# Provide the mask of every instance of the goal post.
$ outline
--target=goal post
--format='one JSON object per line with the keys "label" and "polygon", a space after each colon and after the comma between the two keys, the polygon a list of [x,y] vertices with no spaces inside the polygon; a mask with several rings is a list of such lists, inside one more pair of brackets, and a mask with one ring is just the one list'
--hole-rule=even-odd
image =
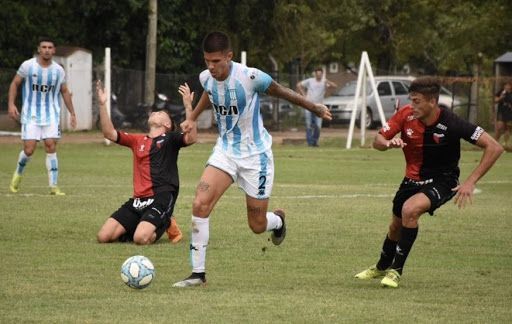
{"label": "goal post", "polygon": [[[360,117],[361,125],[361,146],[365,145],[366,126],[367,88],[368,82],[372,88],[373,94],[374,94],[381,123],[384,125],[386,121],[376,83],[367,52],[363,50],[358,72],[358,76],[354,98],[352,105],[352,110],[348,135],[346,146],[347,150],[351,148],[352,144],[355,123],[358,111],[361,107]],[[361,95],[361,104],[359,104],[359,98]]]}
{"label": "goal post", "polygon": [[[111,115],[111,49],[108,47],[105,48],[104,67],[104,89],[107,96],[106,105],[108,115],[109,119]],[[110,145],[110,140],[109,140],[105,138],[104,141],[105,145]]]}

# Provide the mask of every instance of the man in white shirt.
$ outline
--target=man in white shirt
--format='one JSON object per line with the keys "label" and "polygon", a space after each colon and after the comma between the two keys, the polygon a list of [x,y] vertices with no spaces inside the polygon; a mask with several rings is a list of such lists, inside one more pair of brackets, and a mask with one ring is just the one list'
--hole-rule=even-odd
{"label": "man in white shirt", "polygon": [[[314,77],[300,81],[297,85],[297,90],[301,95],[305,96],[310,102],[322,104],[327,87],[337,87],[337,85],[333,82],[323,77],[323,68],[316,68],[314,72]],[[306,136],[308,146],[317,147],[320,135],[320,131],[322,124],[322,118],[318,117],[310,112],[309,110],[305,110]]]}

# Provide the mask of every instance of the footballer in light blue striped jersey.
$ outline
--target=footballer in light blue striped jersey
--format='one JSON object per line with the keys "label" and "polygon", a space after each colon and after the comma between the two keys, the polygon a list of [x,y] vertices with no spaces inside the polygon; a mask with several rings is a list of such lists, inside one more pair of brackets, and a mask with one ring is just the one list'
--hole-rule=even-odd
{"label": "footballer in light blue striped jersey", "polygon": [[[38,55],[22,63],[12,81],[9,88],[8,99],[8,113],[11,118],[21,122],[21,137],[23,141],[23,148],[18,157],[18,163],[10,184],[10,191],[14,193],[18,192],[24,170],[37,146],[37,142],[43,140],[46,153],[46,165],[48,172],[50,195],[65,195],[57,186],[58,174],[58,162],[56,150],[57,141],[60,137],[60,110],[59,95],[61,94],[71,117],[71,127],[76,128],[76,118],[70,94],[65,82],[65,73],[63,68],[52,60],[55,50],[55,44],[53,40],[46,37],[41,37],[37,49]],[[22,104],[21,115],[15,103],[19,86],[22,86]]]}
{"label": "footballer in light blue striped jersey", "polygon": [[191,115],[180,125],[184,133],[192,130],[200,113],[211,104],[213,107],[219,134],[216,144],[204,170],[197,188],[192,208],[192,229],[190,251],[192,275],[174,284],[173,287],[187,287],[204,285],[206,281],[206,250],[209,239],[209,216],[216,203],[232,183],[236,182],[238,187],[246,193],[247,218],[249,226],[254,233],[271,232],[271,240],[276,245],[280,245],[286,236],[285,215],[283,209],[277,209],[272,212],[267,211],[273,184],[274,172],[273,157],[271,147],[273,139],[264,127],[260,111],[259,95],[263,93],[285,99],[310,111],[323,119],[331,120],[331,112],[322,104],[316,104],[297,93],[277,83],[267,74],[255,68],[251,68],[232,61],[233,53],[229,37],[223,32],[211,32],[203,39],[203,54],[207,69],[201,73],[199,78],[204,91]]}

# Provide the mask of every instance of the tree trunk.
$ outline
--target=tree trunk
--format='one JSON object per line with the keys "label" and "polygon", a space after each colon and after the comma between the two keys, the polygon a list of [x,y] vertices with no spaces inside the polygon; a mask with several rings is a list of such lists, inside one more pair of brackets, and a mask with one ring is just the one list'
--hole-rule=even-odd
{"label": "tree trunk", "polygon": [[148,29],[146,45],[146,60],[145,83],[145,102],[147,105],[151,105],[154,103],[155,93],[155,81],[156,59],[156,47],[157,25],[157,0],[149,0],[148,7]]}

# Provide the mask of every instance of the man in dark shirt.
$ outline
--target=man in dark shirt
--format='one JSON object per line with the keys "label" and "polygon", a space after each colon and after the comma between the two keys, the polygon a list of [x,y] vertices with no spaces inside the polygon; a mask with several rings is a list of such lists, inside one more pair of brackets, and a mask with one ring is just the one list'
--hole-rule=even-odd
{"label": "man in dark shirt", "polygon": [[[105,105],[107,96],[98,81],[97,88],[98,101],[100,106],[100,119],[102,131],[105,138],[124,146],[131,148],[133,155],[133,177],[134,191],[132,197],[108,218],[97,234],[98,243],[107,243],[117,241],[132,241],[141,245],[150,244],[158,240],[170,225],[173,208],[179,192],[179,178],[177,164],[177,160],[180,148],[195,143],[197,136],[197,128],[192,128],[186,133],[174,132],[175,126],[168,111],[162,110],[152,112],[148,118],[149,134],[130,134],[115,130],[109,117]],[[193,96],[187,84],[180,86],[179,91],[182,96],[187,115],[191,112]]]}
{"label": "man in dark shirt", "polygon": [[[435,210],[455,196],[455,203],[461,208],[471,201],[476,182],[488,171],[503,152],[502,147],[480,127],[468,123],[449,111],[441,108],[437,105],[439,95],[440,85],[436,79],[431,77],[422,77],[412,82],[409,91],[410,98],[412,103],[400,109],[379,132],[373,144],[376,149],[382,151],[392,148],[402,148],[406,162],[406,173],[393,201],[393,214],[388,233],[385,239],[380,258],[377,264],[357,274],[356,278],[366,280],[383,277],[380,285],[394,288],[398,287],[405,262],[418,233],[418,222],[421,215],[427,212],[432,215]],[[481,161],[464,182],[459,184],[459,176],[460,142],[461,138],[484,149]],[[394,136],[401,132],[400,138]]]}
{"label": "man in dark shirt", "polygon": [[495,125],[495,139],[499,142],[501,135],[504,134],[505,136],[505,147],[507,147],[511,129],[512,129],[512,80],[504,84],[503,89],[496,93],[494,102],[497,104],[497,107]]}

